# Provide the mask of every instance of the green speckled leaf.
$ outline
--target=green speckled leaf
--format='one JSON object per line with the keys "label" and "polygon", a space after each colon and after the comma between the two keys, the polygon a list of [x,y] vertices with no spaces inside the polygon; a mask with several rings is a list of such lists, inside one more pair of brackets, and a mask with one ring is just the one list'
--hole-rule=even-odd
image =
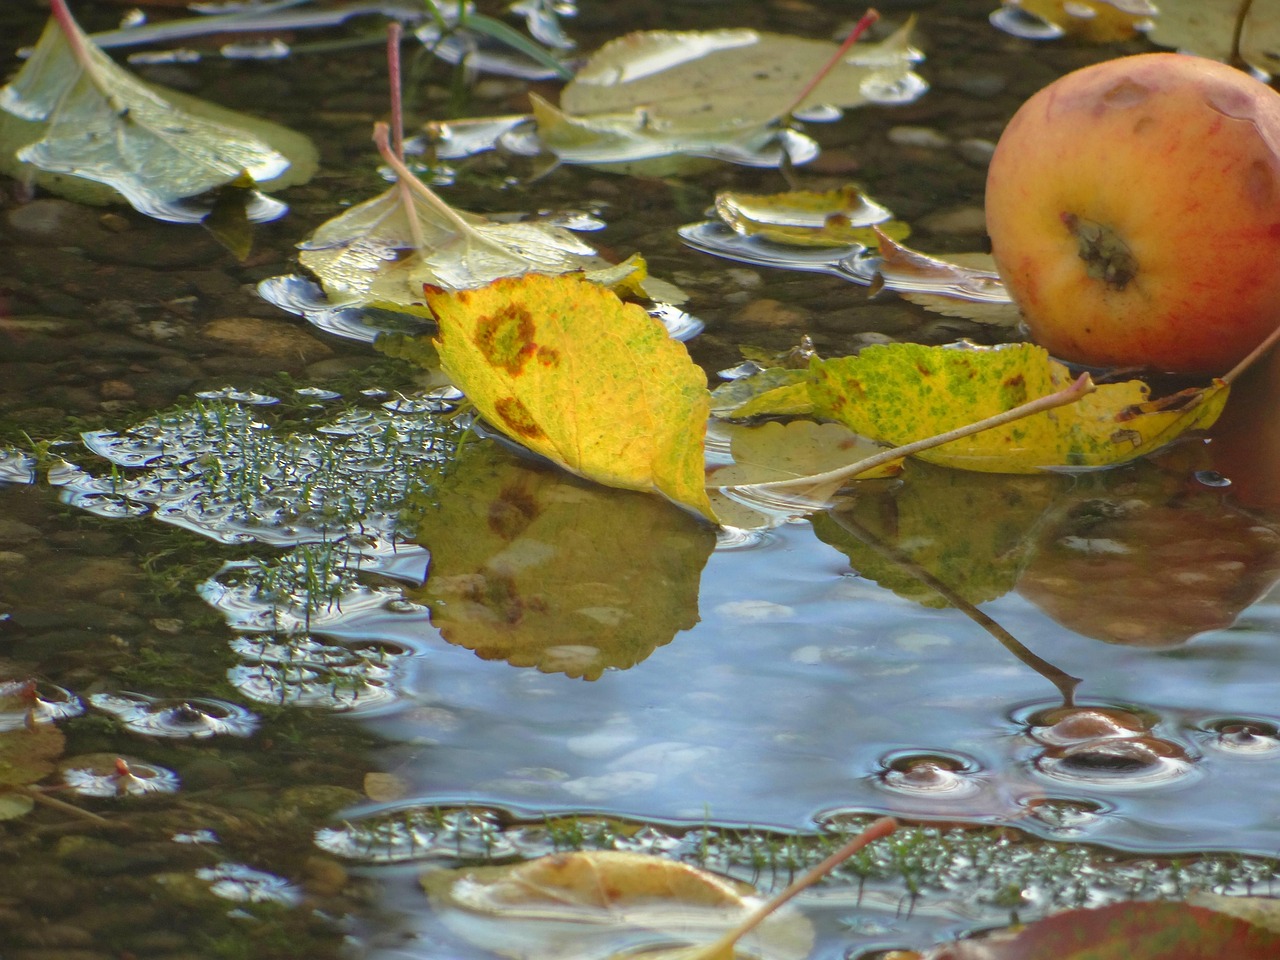
{"label": "green speckled leaf", "polygon": [[[1051,360],[1043,348],[1029,344],[961,349],[902,343],[867,347],[858,356],[812,361],[810,389],[816,416],[838,420],[863,435],[896,447],[969,424],[1065,388],[1075,379],[1064,365]],[[1077,402],[920,453],[921,459],[956,468],[1001,473],[1027,473],[1055,467],[1101,467],[1129,461],[1151,452],[1189,430],[1211,426],[1225,403],[1229,387],[1220,380],[1205,389],[1189,390],[1152,402],[1147,385],[1137,380],[1104,385]]]}

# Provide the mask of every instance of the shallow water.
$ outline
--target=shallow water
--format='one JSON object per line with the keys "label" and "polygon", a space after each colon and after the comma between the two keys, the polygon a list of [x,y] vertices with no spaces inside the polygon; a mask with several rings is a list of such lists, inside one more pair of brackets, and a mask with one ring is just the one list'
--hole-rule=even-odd
{"label": "shallow water", "polygon": [[[1203,885],[1269,891],[1272,866],[1235,855],[1275,855],[1280,839],[1277,637],[1280,519],[1249,473],[1222,487],[1214,452],[1196,440],[1150,464],[1085,476],[1017,479],[910,469],[903,481],[871,482],[836,510],[761,533],[720,536],[651,498],[594,489],[485,445],[461,491],[444,496],[456,435],[435,416],[448,397],[419,395],[413,369],[283,314],[255,295],[258,281],[292,271],[292,244],[338,208],[379,188],[363,129],[382,112],[378,52],[370,46],[319,58],[156,67],[156,77],[235,104],[258,104],[323,141],[322,177],[287,194],[295,214],[260,229],[258,250],[238,265],[201,231],[8,194],[2,235],[13,274],[0,324],[0,735],[24,736],[29,713],[67,741],[14,748],[50,753],[50,770],[21,781],[114,822],[105,825],[46,802],[0,823],[0,852],[20,867],[0,877],[0,918],[32,957],[55,947],[161,956],[310,955],[482,956],[445,934],[416,887],[419,869],[591,844],[567,825],[614,817],[600,843],[670,852],[777,886],[812,850],[754,863],[718,831],[745,827],[775,858],[790,840],[887,812],[939,830],[918,835],[914,882],[872,870],[804,901],[819,924],[818,956],[931,941],[1010,916],[999,890],[1021,888],[1022,917],[1057,906],[1180,892],[1195,883],[1167,869],[1198,851],[1233,854]],[[687,251],[673,228],[701,217],[716,188],[781,189],[777,173],[721,167],[693,179],[626,179],[564,167],[526,187],[527,160],[487,155],[459,162],[459,205],[479,210],[563,206],[596,210],[609,227],[590,239],[623,254],[637,249],[694,295],[687,309],[707,325],[690,350],[711,371],[737,364],[739,343],[785,351],[807,332],[825,354],[846,353],[879,335],[933,342],[1008,335],[817,276],[754,270]],[[831,187],[853,175],[917,230],[913,243],[934,251],[980,249],[981,151],[1028,92],[1069,67],[1128,49],[1016,42],[986,25],[987,3],[918,4],[931,94],[897,110],[867,109],[811,131],[826,146],[804,183]],[[819,7],[793,3],[634,5],[624,25],[604,4],[582,3],[581,33],[603,39],[635,26],[716,26],[732,19],[825,37],[838,20]],[[525,571],[506,603],[526,605],[496,629],[427,612],[442,597],[427,575],[464,578],[499,569]],[[1018,639],[1010,646],[938,598],[885,552],[925,567]],[[1062,847],[939,834],[953,824],[1012,826]],[[526,84],[500,80],[479,88],[474,113],[509,110]],[[510,515],[512,484],[548,508],[537,523]],[[1092,845],[1150,856],[1137,864],[1092,862]],[[447,71],[438,70],[419,109],[442,109]],[[6,12],[24,37],[39,24]],[[493,537],[472,517],[499,517]]]}

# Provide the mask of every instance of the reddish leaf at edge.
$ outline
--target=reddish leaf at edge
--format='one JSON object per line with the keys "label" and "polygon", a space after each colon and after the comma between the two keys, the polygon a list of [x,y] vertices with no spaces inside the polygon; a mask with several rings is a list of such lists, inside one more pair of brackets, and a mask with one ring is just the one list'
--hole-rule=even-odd
{"label": "reddish leaf at edge", "polygon": [[1005,932],[943,946],[928,954],[928,960],[1227,960],[1274,960],[1280,956],[1280,935],[1221,913],[1181,903],[1150,903],[1126,902],[1099,908],[1071,910],[1049,916],[1013,934]]}

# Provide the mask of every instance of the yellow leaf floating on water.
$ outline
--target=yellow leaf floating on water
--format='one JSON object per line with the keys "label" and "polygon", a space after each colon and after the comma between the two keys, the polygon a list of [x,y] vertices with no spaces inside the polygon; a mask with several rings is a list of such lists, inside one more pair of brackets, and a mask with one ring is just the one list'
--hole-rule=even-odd
{"label": "yellow leaf floating on water", "polygon": [[717,194],[715,204],[718,215],[737,232],[747,236],[757,235],[778,243],[805,246],[842,246],[857,243],[869,246],[877,242],[876,226],[884,234],[898,240],[905,239],[911,231],[905,223],[893,220],[889,210],[872,200],[856,186],[848,185],[831,191],[798,191],[767,195],[742,194],[729,191]]}
{"label": "yellow leaf floating on water", "polygon": [[497,281],[482,289],[454,293],[429,289],[426,298],[440,325],[437,347],[445,370],[487,420],[510,437],[579,476],[614,487],[661,493],[713,520],[704,482],[704,436],[711,402],[704,373],[692,361],[683,345],[669,338],[664,327],[638,307],[585,280],[569,276],[529,275]]}
{"label": "yellow leaf floating on water", "polygon": [[[423,873],[421,881],[442,921],[462,937],[498,954],[529,960],[594,960],[613,955],[648,956],[655,947],[712,941],[745,917],[761,902],[746,888],[689,865],[645,854],[611,851],[554,854],[515,866],[484,867]],[[746,951],[765,960],[803,960],[810,951],[814,936],[811,924],[800,914],[784,912],[769,917],[749,938]]]}
{"label": "yellow leaf floating on water", "polygon": [[[1110,43],[1133,39],[1158,13],[1156,6],[1147,0],[1005,0],[1003,8],[991,17],[994,24],[1012,34],[1035,39],[1048,39],[1069,35],[1092,43]],[[1044,26],[1037,28],[1030,25],[1040,20]],[[1192,0],[1198,7],[1206,0]]]}
{"label": "yellow leaf floating on water", "polygon": [[[812,362],[811,392],[817,416],[838,420],[861,434],[895,447],[960,427],[1062,389],[1075,379],[1064,366],[1050,359],[1043,348],[1026,343],[990,348],[959,349],[903,343],[868,347],[857,356]],[[1227,400],[1228,385],[1219,379],[1207,388],[1188,390],[1151,402],[1147,384],[1137,380],[1105,385],[1072,405],[1041,413],[919,454],[921,459],[956,468],[999,473],[1027,473],[1055,467],[1100,467],[1125,462],[1150,453],[1189,430],[1211,426]]]}

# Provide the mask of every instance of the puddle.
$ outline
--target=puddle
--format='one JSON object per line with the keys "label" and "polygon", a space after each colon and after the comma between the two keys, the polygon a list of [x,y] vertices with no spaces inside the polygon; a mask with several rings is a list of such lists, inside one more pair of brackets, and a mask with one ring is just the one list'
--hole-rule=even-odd
{"label": "puddle", "polygon": [[[48,199],[6,207],[0,234],[13,269],[0,322],[0,761],[20,755],[20,777],[0,763],[0,854],[23,845],[0,884],[29,948],[99,949],[125,955],[479,957],[428,909],[417,872],[586,847],[664,853],[776,890],[869,816],[891,813],[913,824],[800,901],[816,925],[818,960],[915,945],[1063,907],[1183,894],[1191,888],[1276,894],[1273,857],[1279,848],[1280,666],[1280,525],[1190,444],[1153,464],[1092,475],[1014,478],[913,469],[809,520],[714,532],[653,497],[594,488],[462,431],[458,393],[369,348],[380,331],[423,333],[425,321],[331,306],[296,269],[294,243],[335,211],[385,188],[367,141],[368,120],[385,112],[378,54],[356,47],[256,64],[172,58],[145,68],[193,87],[220,85],[325,141],[325,178],[290,194],[291,218],[260,228],[254,258],[237,264],[203,233]],[[707,370],[741,370],[740,344],[768,354],[805,345],[832,357],[882,339],[999,341],[1001,327],[939,315],[830,277],[752,269],[683,247],[674,228],[703,218],[717,188],[757,194],[780,188],[776,171],[719,168],[706,176],[628,179],[497,151],[468,156],[447,145],[449,187],[467,210],[589,209],[598,245],[624,256],[637,249],[693,298],[657,316]],[[1014,105],[1053,74],[1109,54],[1083,45],[1017,46],[985,24],[994,0],[922,4],[931,91],[923,100],[809,129],[824,151],[800,176],[827,189],[854,176],[918,231],[911,242],[940,253],[981,247],[975,216],[991,144]],[[840,25],[818,8],[762,2],[733,8],[745,24],[825,36]],[[636,26],[723,27],[727,4],[636,4],[627,11]],[[522,80],[480,85],[468,109],[504,116],[521,109]],[[444,112],[448,74],[436,74],[413,110]],[[600,4],[581,3],[584,32],[618,33]],[[993,620],[994,626],[947,605],[928,576]]]}

